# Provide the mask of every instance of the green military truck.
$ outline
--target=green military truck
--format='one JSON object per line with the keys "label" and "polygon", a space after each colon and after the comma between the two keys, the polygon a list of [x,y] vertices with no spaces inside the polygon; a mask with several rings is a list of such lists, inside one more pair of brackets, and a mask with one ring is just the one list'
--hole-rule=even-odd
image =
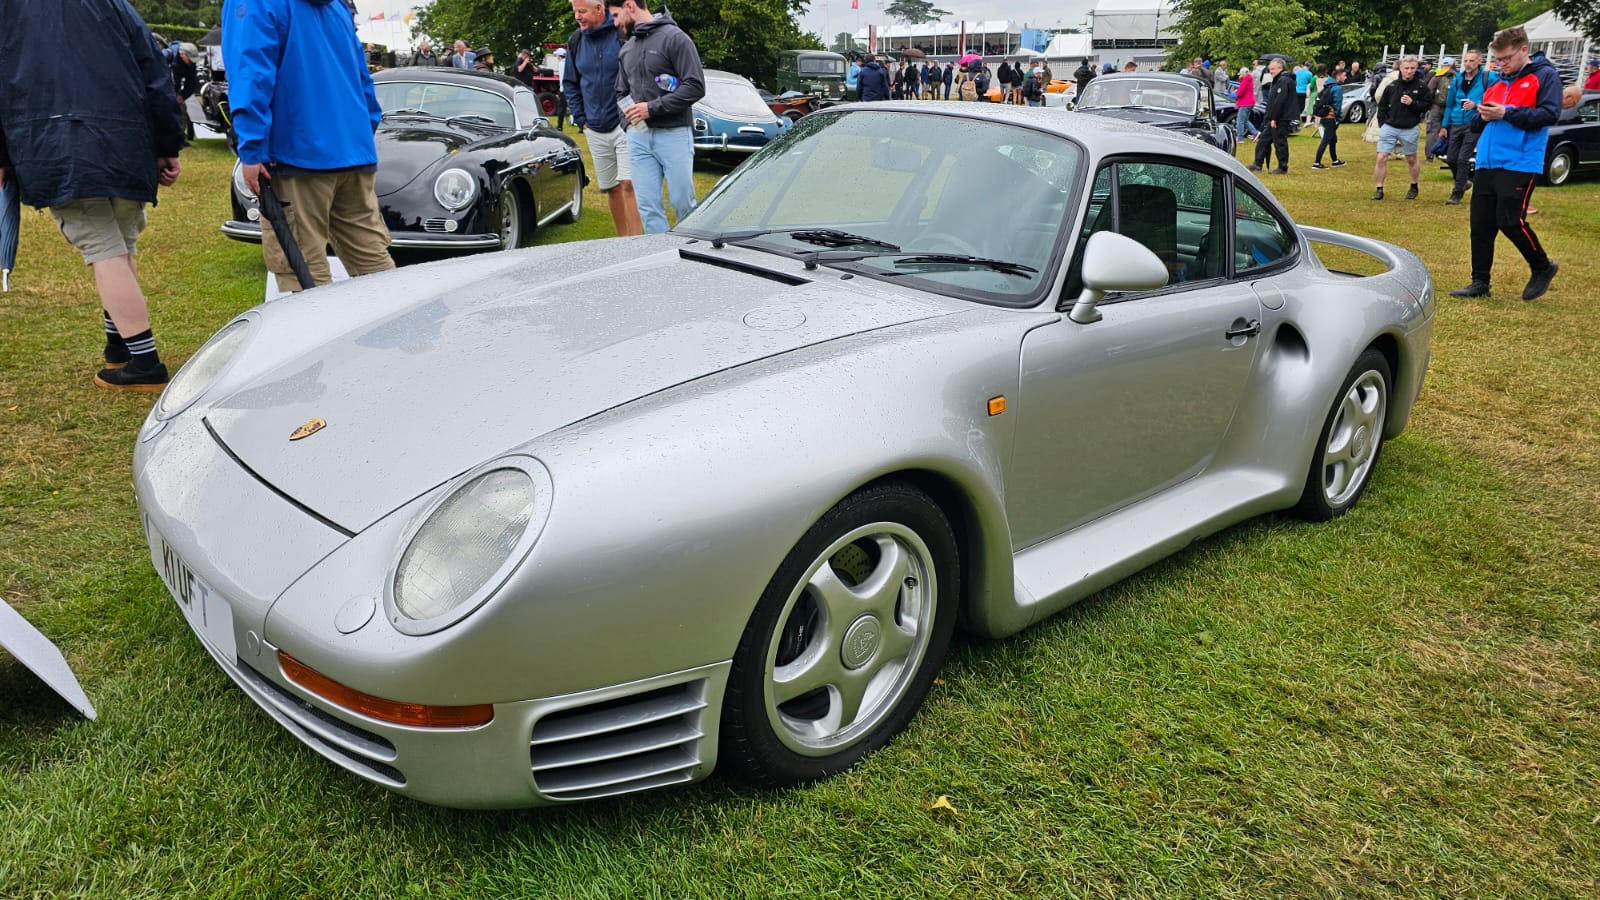
{"label": "green military truck", "polygon": [[841,54],[819,50],[785,50],[778,53],[776,82],[774,93],[780,95],[792,91],[815,96],[828,101],[841,101],[847,98],[846,78],[848,62]]}

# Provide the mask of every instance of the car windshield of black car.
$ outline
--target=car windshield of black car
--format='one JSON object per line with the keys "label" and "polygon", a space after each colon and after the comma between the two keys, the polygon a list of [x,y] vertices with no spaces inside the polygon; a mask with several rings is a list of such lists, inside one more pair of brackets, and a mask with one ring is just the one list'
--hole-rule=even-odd
{"label": "car windshield of black car", "polygon": [[[743,236],[738,245],[805,259],[815,254],[817,263],[957,297],[1009,305],[1030,305],[1051,279],[1060,250],[1058,243],[1082,171],[1083,152],[1063,137],[1012,125],[963,117],[853,107],[806,117],[729,175],[677,229],[704,239],[767,230],[773,233]],[[817,243],[807,232],[834,230],[873,241],[849,244],[866,252],[817,252]],[[938,265],[902,265],[896,259],[940,255]],[[899,254],[871,250],[879,242],[900,248]]]}
{"label": "car windshield of black car", "polygon": [[1198,104],[1198,88],[1176,81],[1145,79],[1107,79],[1093,82],[1086,86],[1082,97],[1076,105],[1077,109],[1131,107],[1161,109],[1193,114]]}
{"label": "car windshield of black car", "polygon": [[516,128],[516,116],[509,100],[497,93],[464,86],[426,82],[386,81],[375,85],[377,97],[381,108],[385,110],[414,110],[423,114],[445,119],[463,115],[482,116],[505,128]]}

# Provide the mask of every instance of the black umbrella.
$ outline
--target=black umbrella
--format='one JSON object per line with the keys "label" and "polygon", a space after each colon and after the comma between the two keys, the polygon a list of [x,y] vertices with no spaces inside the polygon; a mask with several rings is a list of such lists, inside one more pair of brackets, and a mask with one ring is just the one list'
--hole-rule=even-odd
{"label": "black umbrella", "polygon": [[20,195],[13,175],[0,188],[0,290],[9,291],[9,274],[14,267],[17,253],[20,225]]}
{"label": "black umbrella", "polygon": [[315,284],[302,253],[288,223],[281,204],[267,177],[259,180],[258,202],[262,216],[269,222],[289,264],[298,280],[302,290],[311,288]]}

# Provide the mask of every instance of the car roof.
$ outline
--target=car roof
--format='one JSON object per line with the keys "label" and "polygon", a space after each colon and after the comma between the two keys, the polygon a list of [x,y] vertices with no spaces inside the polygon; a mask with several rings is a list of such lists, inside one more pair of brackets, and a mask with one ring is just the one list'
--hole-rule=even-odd
{"label": "car roof", "polygon": [[704,69],[703,73],[706,79],[736,82],[750,85],[754,87],[753,82],[739,74],[722,70],[710,69]]}
{"label": "car roof", "polygon": [[425,82],[457,85],[491,90],[508,95],[517,88],[526,88],[521,82],[502,74],[483,71],[427,66],[413,66],[385,69],[373,74],[374,83],[397,82]]}
{"label": "car roof", "polygon": [[1141,80],[1153,80],[1187,84],[1198,88],[1203,83],[1200,79],[1178,73],[1162,72],[1115,72],[1098,75],[1090,84],[1096,81]]}

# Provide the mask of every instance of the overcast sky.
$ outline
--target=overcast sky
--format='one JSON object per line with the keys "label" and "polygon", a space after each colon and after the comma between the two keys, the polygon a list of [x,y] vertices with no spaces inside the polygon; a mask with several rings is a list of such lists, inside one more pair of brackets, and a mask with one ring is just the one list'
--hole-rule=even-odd
{"label": "overcast sky", "polygon": [[[1008,3],[997,0],[969,0],[963,3],[936,2],[935,6],[951,11],[950,19],[965,19],[970,22],[982,20],[1009,19],[1029,27],[1055,28],[1059,21],[1061,27],[1082,27],[1095,0],[1012,0]],[[860,0],[860,10],[851,10],[851,0],[812,0],[809,10],[799,19],[802,29],[818,34],[825,43],[831,43],[834,36],[842,31],[854,32],[871,24],[882,26],[899,24],[881,11],[879,0]]]}

